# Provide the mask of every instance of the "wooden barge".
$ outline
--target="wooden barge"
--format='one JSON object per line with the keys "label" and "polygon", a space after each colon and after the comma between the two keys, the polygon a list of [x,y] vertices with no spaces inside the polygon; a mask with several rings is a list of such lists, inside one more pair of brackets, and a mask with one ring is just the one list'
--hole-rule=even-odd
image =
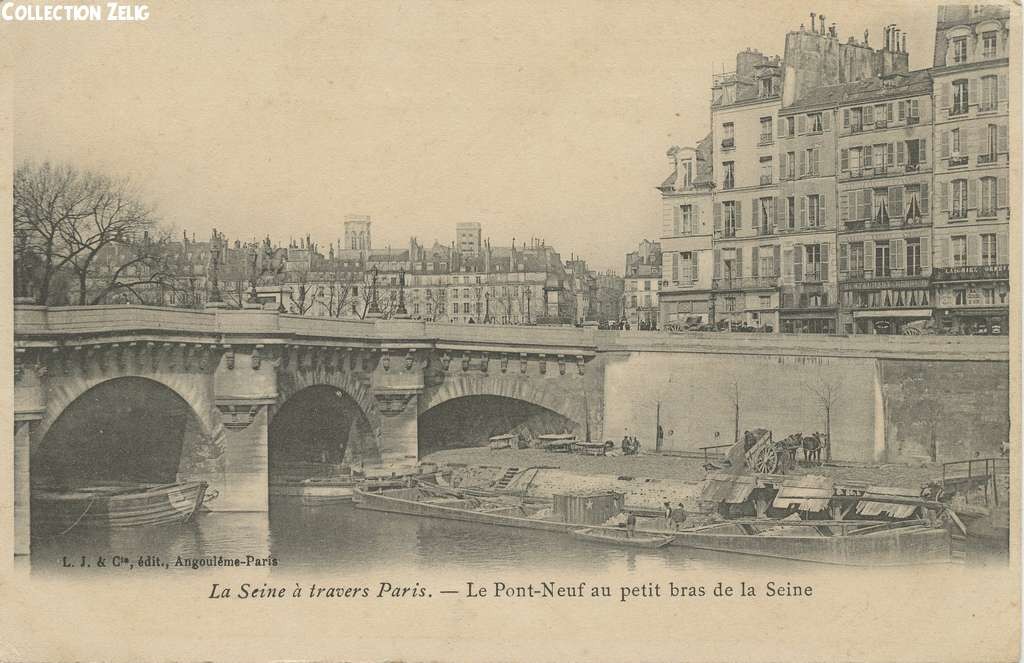
{"label": "wooden barge", "polygon": [[31,496],[32,531],[46,535],[63,534],[76,527],[95,528],[117,528],[165,525],[188,522],[202,504],[208,485],[205,481],[164,484],[109,485],[82,487],[67,491],[35,490]]}

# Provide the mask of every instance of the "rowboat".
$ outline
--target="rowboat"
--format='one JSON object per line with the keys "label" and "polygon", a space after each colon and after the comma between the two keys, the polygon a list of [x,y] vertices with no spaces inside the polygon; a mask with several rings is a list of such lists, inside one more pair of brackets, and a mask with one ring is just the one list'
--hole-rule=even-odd
{"label": "rowboat", "polygon": [[632,536],[628,536],[628,532],[620,528],[585,528],[572,531],[571,535],[578,539],[607,544],[643,548],[660,548],[672,543],[674,536],[670,535],[657,535],[634,532]]}
{"label": "rowboat", "polygon": [[308,479],[300,483],[299,488],[303,504],[307,506],[319,506],[343,502],[348,502],[352,500],[354,488],[359,484],[361,478],[350,476]]}
{"label": "rowboat", "polygon": [[32,533],[62,534],[76,527],[99,528],[137,527],[176,524],[189,521],[202,503],[208,486],[205,481],[164,484],[105,485],[82,487],[67,491],[35,490],[31,496]]}
{"label": "rowboat", "polygon": [[510,434],[491,436],[488,441],[490,449],[497,450],[509,448],[513,448],[513,443],[518,439],[517,436]]}
{"label": "rowboat", "polygon": [[571,452],[576,441],[576,436],[572,434],[547,434],[538,436],[540,447],[547,451],[566,453]]}

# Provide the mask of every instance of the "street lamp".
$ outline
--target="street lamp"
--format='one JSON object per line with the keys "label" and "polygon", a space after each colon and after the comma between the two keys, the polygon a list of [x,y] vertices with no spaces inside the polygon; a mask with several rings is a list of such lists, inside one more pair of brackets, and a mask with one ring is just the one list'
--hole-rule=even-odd
{"label": "street lamp", "polygon": [[407,315],[404,299],[405,274],[404,267],[400,269],[399,280],[399,300],[396,315],[401,316]]}
{"label": "street lamp", "polygon": [[380,314],[377,298],[377,282],[378,270],[375,265],[371,270],[371,302],[369,312],[371,314]]}
{"label": "street lamp", "polygon": [[216,303],[222,302],[222,298],[219,286],[219,272],[221,257],[220,235],[215,229],[213,232],[213,241],[211,247],[210,257],[211,263],[210,271],[211,289],[208,301]]}
{"label": "street lamp", "polygon": [[485,299],[485,312],[484,323],[489,325],[490,319],[489,310],[490,292],[486,291],[484,292]]}

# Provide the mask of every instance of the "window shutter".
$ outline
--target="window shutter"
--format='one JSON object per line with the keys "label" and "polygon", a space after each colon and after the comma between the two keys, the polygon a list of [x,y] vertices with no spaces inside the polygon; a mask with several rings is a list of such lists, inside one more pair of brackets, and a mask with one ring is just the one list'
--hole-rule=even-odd
{"label": "window shutter", "polygon": [[895,163],[894,158],[894,143],[890,143],[886,145],[886,157],[885,161],[883,165],[891,166]]}
{"label": "window shutter", "polygon": [[[893,103],[889,102],[891,103],[886,104],[886,114],[887,118],[886,118],[889,123],[893,122],[893,113],[894,115]],[[902,119],[902,112],[900,119]]]}
{"label": "window shutter", "polygon": [[950,266],[950,240],[948,237],[938,238],[938,247],[939,251],[938,260],[936,264],[937,267],[943,267]]}
{"label": "window shutter", "polygon": [[799,155],[799,174],[802,178],[806,173],[806,153],[804,150],[800,150]]}
{"label": "window shutter", "polygon": [[997,184],[997,206],[1002,209],[1008,207],[1008,182],[1007,177],[1001,176],[997,178],[996,186]]}
{"label": "window shutter", "polygon": [[751,227],[755,232],[755,234],[760,234],[761,214],[762,213],[760,199],[756,197],[751,199]]}
{"label": "window shutter", "polygon": [[793,271],[794,281],[798,282],[802,282],[803,278],[803,266],[802,264],[803,244],[795,244],[793,248]]}
{"label": "window shutter", "polygon": [[840,154],[840,171],[849,171],[849,154],[847,148],[842,148]]}
{"label": "window shutter", "polygon": [[870,220],[872,216],[872,189],[861,189],[861,219]]}
{"label": "window shutter", "polygon": [[716,234],[720,233],[722,228],[722,203],[716,201],[713,205],[713,229]]}
{"label": "window shutter", "polygon": [[691,278],[693,283],[696,284],[699,278],[699,258],[700,252],[691,252]]}
{"label": "window shutter", "polygon": [[926,183],[922,183],[920,189],[920,199],[919,203],[921,211],[924,214],[929,212],[929,185]]}
{"label": "window shutter", "polygon": [[863,112],[864,116],[864,124],[874,124],[874,106],[869,105],[864,108]]}
{"label": "window shutter", "polygon": [[870,240],[864,241],[864,271],[873,273],[874,269],[874,242]]}
{"label": "window shutter", "polygon": [[948,203],[949,199],[949,192],[950,182],[940,182],[938,185],[938,211],[943,212],[949,212],[949,207]]}
{"label": "window shutter", "polygon": [[819,194],[819,219],[821,226],[828,226],[829,215],[827,213],[827,209],[826,194]]}
{"label": "window shutter", "polygon": [[676,235],[680,234],[681,208],[678,204],[673,207],[673,220],[672,233]]}
{"label": "window shutter", "polygon": [[774,204],[774,233],[785,227],[786,199],[781,196],[776,196]]}
{"label": "window shutter", "polygon": [[978,209],[978,187],[979,181],[975,178],[970,178],[968,181],[968,209]]}
{"label": "window shutter", "polygon": [[742,200],[735,200],[735,211],[736,221],[735,226],[738,231],[742,226]]}
{"label": "window shutter", "polygon": [[798,133],[802,134],[806,132],[806,117],[804,114],[800,114],[797,119]]}
{"label": "window shutter", "polygon": [[[874,153],[873,146],[867,145],[862,148],[862,167],[866,169],[874,167]],[[880,167],[884,165],[884,153],[880,152],[878,156],[879,161],[878,166]]]}
{"label": "window shutter", "polygon": [[940,135],[940,152],[942,158],[949,158],[950,154],[950,135],[948,131],[943,131]]}
{"label": "window shutter", "polygon": [[831,110],[823,110],[822,113],[822,127],[823,131],[831,131]]}
{"label": "window shutter", "polygon": [[823,243],[820,245],[821,257],[821,279],[826,282],[829,278],[828,270],[829,264],[829,243]]}
{"label": "window shutter", "polygon": [[737,278],[742,278],[743,274],[743,247],[737,247],[735,252],[736,260],[735,264],[736,266],[736,271],[734,276]]}
{"label": "window shutter", "polygon": [[782,275],[784,283],[791,283],[792,281],[793,270],[792,257],[793,252],[791,248],[788,248],[782,252],[783,257],[782,264]]}
{"label": "window shutter", "polygon": [[848,221],[849,217],[848,194],[844,192],[845,193],[840,194],[840,222],[844,223]]}
{"label": "window shutter", "polygon": [[751,276],[755,277],[759,276],[759,247],[756,246],[752,247],[751,266]]}
{"label": "window shutter", "polygon": [[679,253],[673,251],[672,255],[671,272],[671,278],[674,283],[679,283]]}
{"label": "window shutter", "polygon": [[905,145],[903,141],[896,142],[896,165],[901,167],[904,163],[905,157]]}
{"label": "window shutter", "polygon": [[1008,153],[1008,125],[999,125],[998,130],[998,150],[1000,154]]}
{"label": "window shutter", "polygon": [[816,175],[821,175],[820,166],[820,148],[815,146],[812,150],[812,162],[813,160],[812,172]]}
{"label": "window shutter", "polygon": [[977,106],[980,100],[978,92],[978,78],[971,78],[969,81],[969,106]]}
{"label": "window shutter", "polygon": [[905,118],[906,114],[906,110],[905,101],[898,101],[898,120],[902,122]]}
{"label": "window shutter", "polygon": [[843,128],[849,128],[850,124],[850,113],[849,109],[843,109]]}
{"label": "window shutter", "polygon": [[926,272],[931,269],[930,268],[931,257],[930,242],[928,235],[921,238],[920,243],[921,247],[920,258],[922,270]]}
{"label": "window shutter", "polygon": [[713,251],[713,279],[720,279],[721,277],[722,266],[721,255],[721,250],[716,247]]}
{"label": "window shutter", "polygon": [[950,89],[948,84],[940,84],[938,87],[938,107],[941,109],[948,109],[950,105],[949,103],[950,95],[949,91]]}
{"label": "window shutter", "polygon": [[848,244],[844,242],[838,245],[838,268],[841,279],[848,270]]}
{"label": "window shutter", "polygon": [[919,149],[918,147],[919,160],[922,164],[926,164],[928,162],[927,139],[919,139]]}
{"label": "window shutter", "polygon": [[890,217],[894,218],[898,218],[902,221],[905,209],[903,199],[903,186],[891,186],[888,190],[888,204]]}
{"label": "window shutter", "polygon": [[1008,242],[1008,234],[1006,231],[1002,231],[997,234],[996,238],[997,246],[996,244],[997,264],[1004,265],[1008,264],[1008,251],[1009,247]]}
{"label": "window shutter", "polygon": [[800,215],[799,228],[804,229],[807,225],[807,196],[799,196],[800,204]]}
{"label": "window shutter", "polygon": [[1003,102],[1007,101],[1008,97],[1008,79],[1006,74],[1000,74],[998,78],[998,87],[999,101]]}
{"label": "window shutter", "polygon": [[973,266],[980,265],[981,261],[980,240],[980,235],[970,235],[967,237],[968,243],[968,265]]}
{"label": "window shutter", "polygon": [[891,263],[893,268],[899,270],[903,269],[904,257],[904,249],[905,243],[903,239],[894,239],[891,257]]}
{"label": "window shutter", "polygon": [[780,171],[779,175],[781,180],[785,180],[787,171],[787,152],[781,152],[779,166],[780,164]]}
{"label": "window shutter", "polygon": [[777,124],[777,137],[781,138],[785,137],[785,124],[786,126],[785,118],[779,117]]}
{"label": "window shutter", "polygon": [[773,273],[766,276],[773,276],[778,277],[780,274],[780,257],[781,247],[777,244],[773,246],[773,263],[772,265]]}

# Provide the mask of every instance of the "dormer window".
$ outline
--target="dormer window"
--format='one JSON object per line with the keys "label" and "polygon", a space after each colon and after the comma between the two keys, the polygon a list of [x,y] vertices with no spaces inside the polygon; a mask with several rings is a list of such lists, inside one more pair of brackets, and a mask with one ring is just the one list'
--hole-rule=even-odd
{"label": "dormer window", "polygon": [[773,77],[768,77],[760,79],[760,97],[768,97],[773,96],[774,92],[773,81]]}
{"label": "dormer window", "polygon": [[692,182],[692,161],[688,159],[680,162],[679,175],[679,186],[684,188],[690,186]]}
{"label": "dormer window", "polygon": [[982,37],[983,53],[983,57],[988,59],[997,57],[997,31],[988,31],[983,33]]}
{"label": "dormer window", "polygon": [[967,37],[957,37],[952,40],[953,56],[953,64],[962,64],[967,62]]}

